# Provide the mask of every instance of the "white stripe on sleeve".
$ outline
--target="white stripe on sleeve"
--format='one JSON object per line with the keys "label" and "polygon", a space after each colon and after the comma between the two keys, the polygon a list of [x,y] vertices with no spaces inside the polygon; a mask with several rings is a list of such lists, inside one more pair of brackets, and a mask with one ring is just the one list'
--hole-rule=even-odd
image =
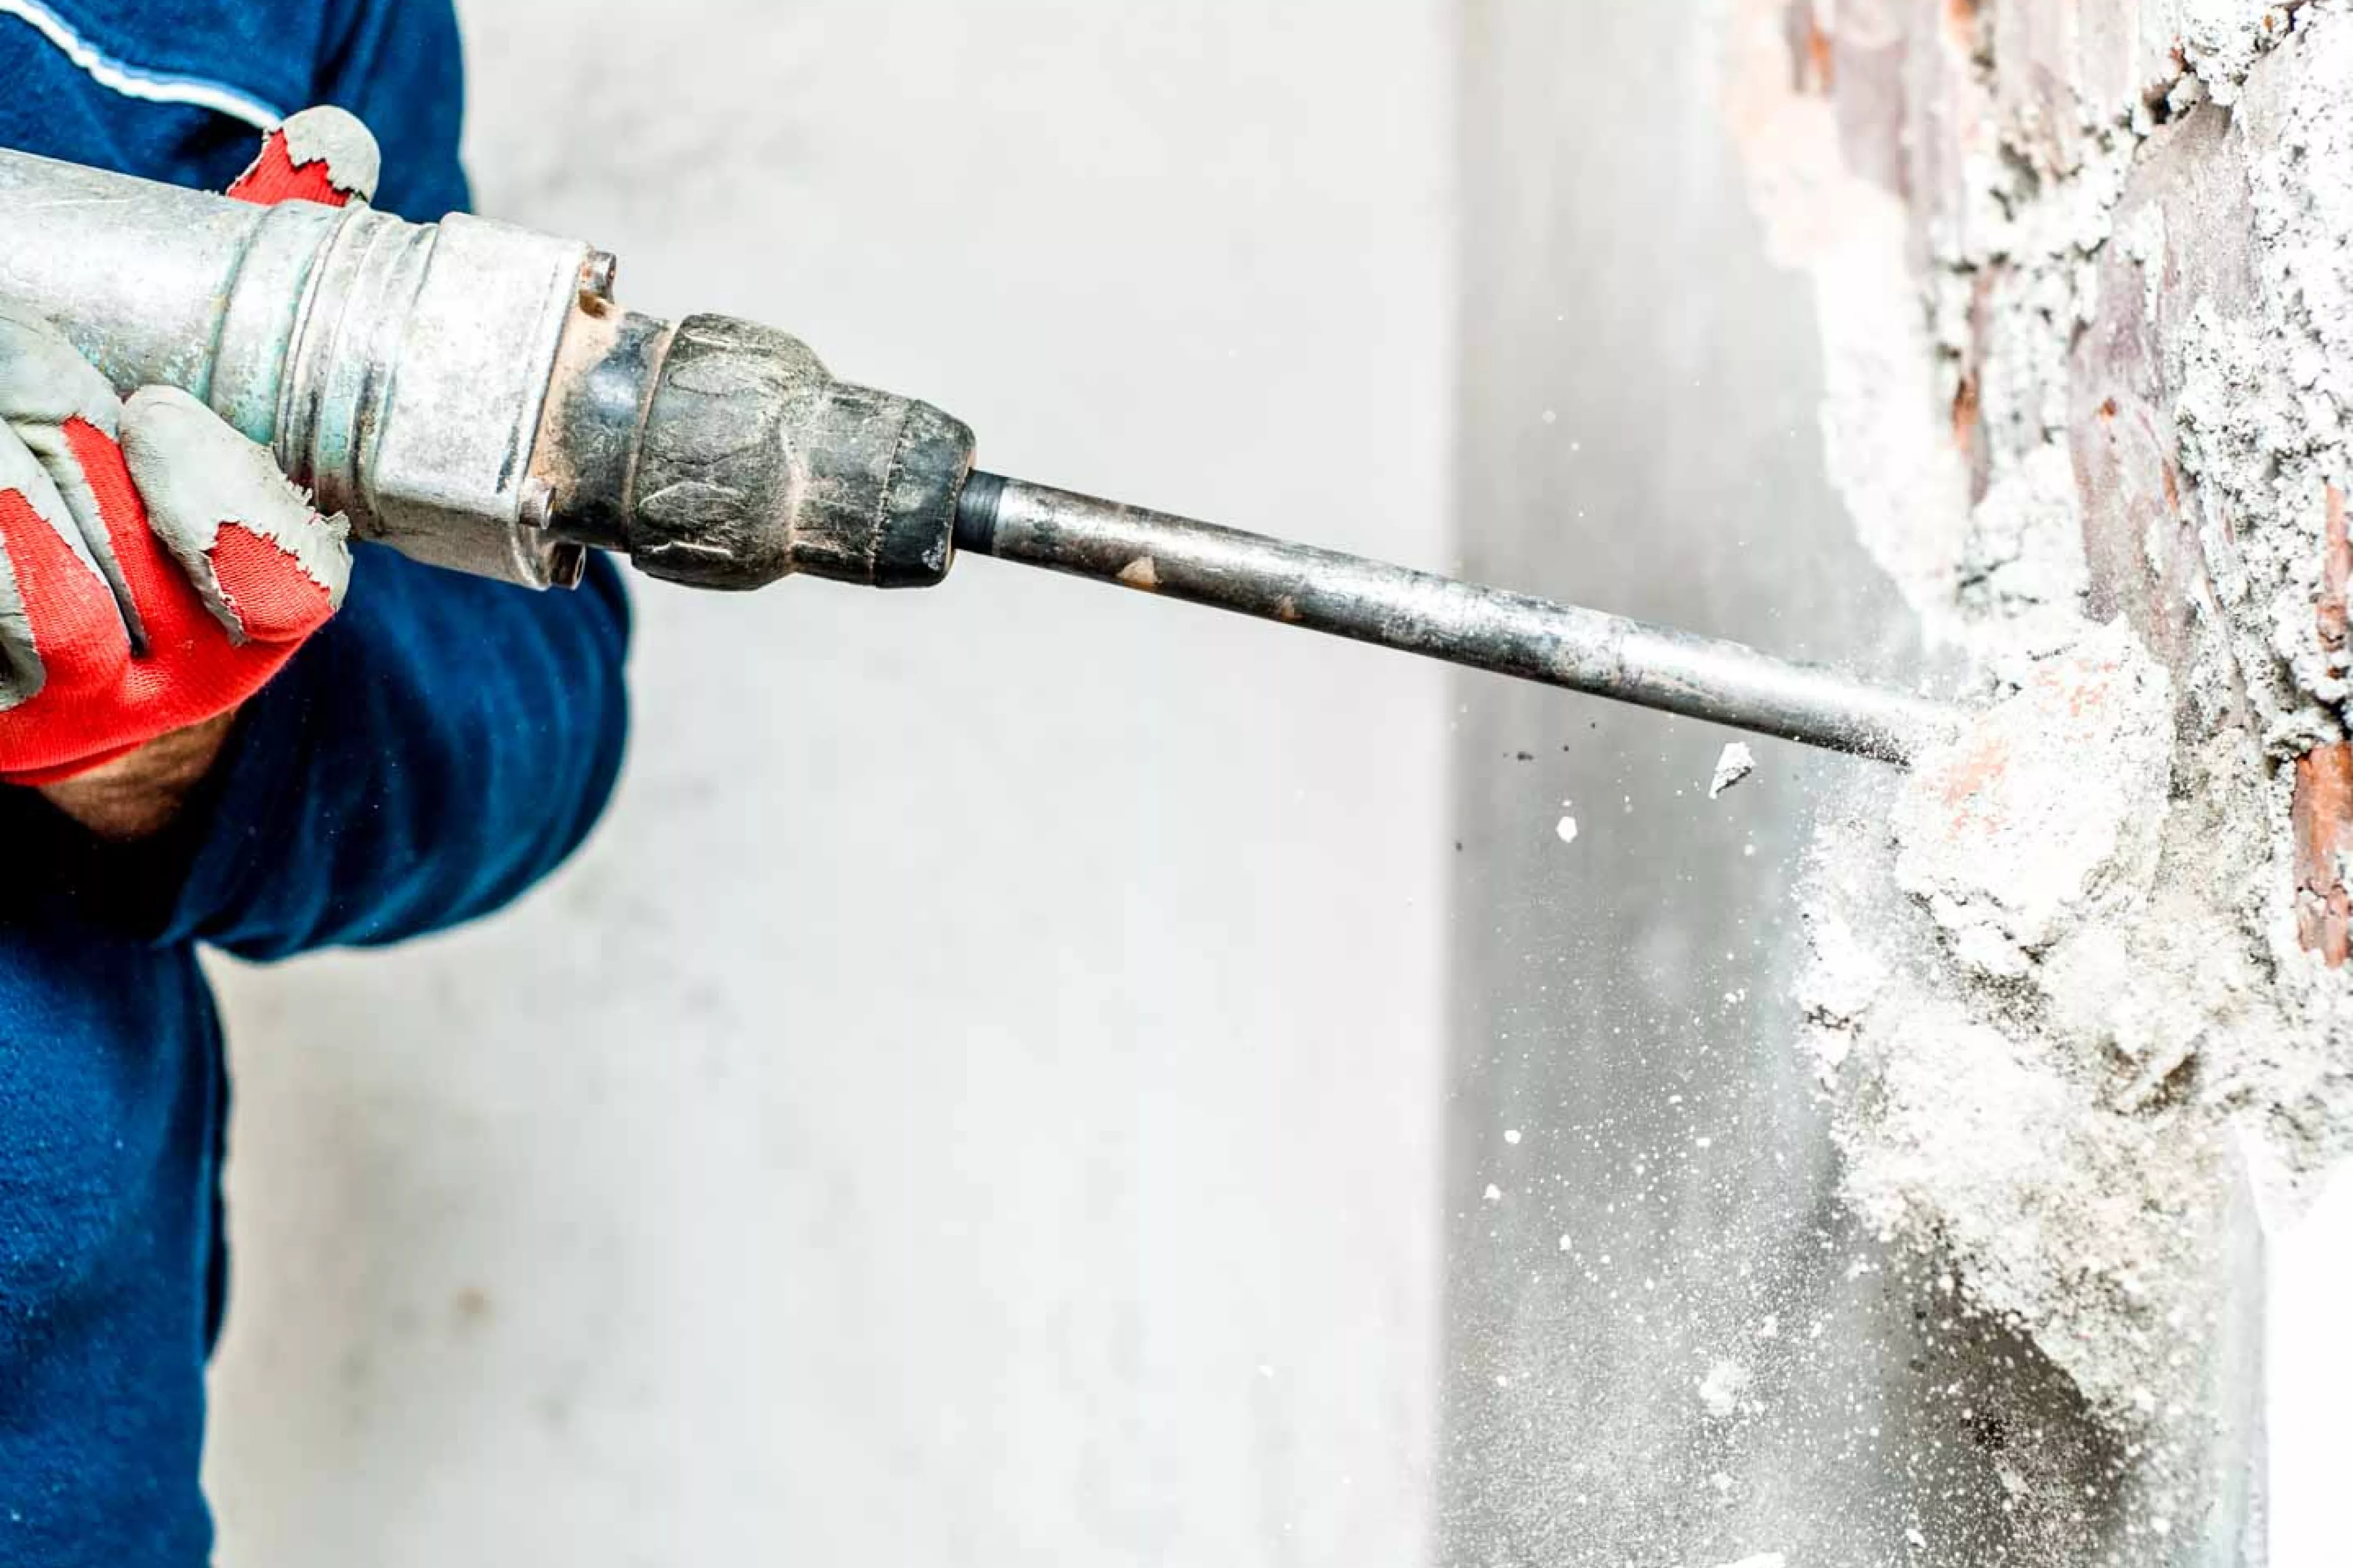
{"label": "white stripe on sleeve", "polygon": [[75,66],[103,88],[135,100],[204,108],[243,121],[263,131],[274,128],[286,117],[280,110],[227,85],[196,78],[159,74],[110,57],[79,35],[37,0],[0,0],[0,15],[17,18],[37,29]]}

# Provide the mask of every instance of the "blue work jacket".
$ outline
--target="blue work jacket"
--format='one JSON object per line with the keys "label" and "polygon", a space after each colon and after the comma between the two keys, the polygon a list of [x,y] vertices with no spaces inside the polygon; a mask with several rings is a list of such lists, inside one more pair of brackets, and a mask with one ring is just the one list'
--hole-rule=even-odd
{"label": "blue work jacket", "polygon": [[[219,1184],[228,1079],[222,1031],[196,956],[201,944],[262,960],[328,945],[389,942],[492,911],[554,868],[586,835],[613,786],[624,743],[627,605],[611,565],[599,560],[580,592],[541,595],[441,572],[361,545],[345,608],[244,711],[220,763],[192,810],[161,837],[123,848],[97,844],[31,792],[0,785],[0,1566],[200,1565],[210,1558],[211,1524],[199,1485],[206,1357],[221,1325],[227,1281]],[[260,125],[313,102],[344,105],[370,124],[385,153],[378,206],[420,219],[464,207],[459,42],[447,0],[5,0],[0,12],[0,144],[185,184],[223,187],[257,150]]]}

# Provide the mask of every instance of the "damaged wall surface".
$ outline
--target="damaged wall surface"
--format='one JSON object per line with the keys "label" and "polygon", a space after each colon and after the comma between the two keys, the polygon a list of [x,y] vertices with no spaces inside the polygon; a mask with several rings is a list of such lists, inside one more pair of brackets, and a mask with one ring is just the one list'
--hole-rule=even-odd
{"label": "damaged wall surface", "polygon": [[1953,1268],[1963,1300],[2021,1328],[2125,1447],[2107,1486],[2121,1511],[2098,1544],[2119,1562],[2234,1562],[2260,1552],[2260,1235],[2285,1227],[2353,1133],[2353,992],[2346,984],[2348,766],[2345,732],[2347,413],[2352,407],[2353,18],[2341,5],[1755,5],[1738,25],[1734,114],[1777,250],[1814,275],[1825,343],[1827,461],[1858,527],[1936,640],[1966,656],[1973,689],[2015,699],[2002,715],[1922,769],[1889,828],[1859,815],[1824,836],[1803,994],[1846,1164],[1844,1193],[1881,1237]]}
{"label": "damaged wall surface", "polygon": [[[2107,0],[1729,0],[1714,15],[1551,17],[1498,5],[1471,55],[1466,174],[1475,230],[1463,484],[1476,571],[1559,574],[1550,586],[1825,655],[1870,652],[1872,584],[1891,584],[1947,689],[1996,710],[1905,783],[1787,763],[1790,793],[1725,797],[1753,817],[1758,859],[1799,885],[1756,889],[1710,861],[1721,822],[1683,817],[1697,758],[1570,747],[1544,782],[1587,804],[1573,861],[1541,854],[1525,830],[1545,786],[1480,784],[1547,710],[1474,691],[1461,746],[1471,867],[1462,874],[1447,1536],[1456,1560],[1622,1563],[2233,1563],[2261,1554],[2261,1237],[2286,1225],[2347,1144],[2353,1024],[2347,962],[2347,413],[2353,383],[2353,18],[2343,5]],[[1562,62],[1601,48],[1614,71],[1567,100],[1548,93]],[[1763,524],[1726,495],[1739,473],[1775,476]],[[1777,394],[1803,453],[1759,438]],[[1556,408],[1571,448],[1524,425],[1530,405]],[[1756,231],[1695,202],[1711,194],[1755,211]],[[1761,602],[1798,612],[1781,626],[1744,625]],[[1811,289],[1773,282],[1758,243]]]}

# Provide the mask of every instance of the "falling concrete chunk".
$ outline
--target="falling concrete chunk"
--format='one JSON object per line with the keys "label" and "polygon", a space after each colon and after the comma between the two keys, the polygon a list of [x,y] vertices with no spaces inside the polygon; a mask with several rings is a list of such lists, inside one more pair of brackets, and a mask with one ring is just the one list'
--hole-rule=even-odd
{"label": "falling concrete chunk", "polygon": [[1951,743],[1922,757],[1895,809],[1898,886],[1922,901],[1948,935],[1960,963],[2006,980],[2024,977],[2034,958],[2096,911],[2140,906],[2156,869],[2170,780],[2172,693],[2168,678],[2121,619],[2087,636],[2068,654],[2037,664],[2016,696],[1980,715]]}
{"label": "falling concrete chunk", "polygon": [[1751,748],[1745,742],[1735,742],[1726,745],[1719,757],[1708,790],[1708,799],[1715,800],[1725,791],[1743,782],[1756,771],[1757,763]]}

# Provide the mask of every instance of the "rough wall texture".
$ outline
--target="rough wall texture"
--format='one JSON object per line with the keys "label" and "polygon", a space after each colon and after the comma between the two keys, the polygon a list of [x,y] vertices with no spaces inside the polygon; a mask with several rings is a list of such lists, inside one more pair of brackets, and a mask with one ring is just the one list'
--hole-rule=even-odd
{"label": "rough wall texture", "polygon": [[[1824,340],[1826,455],[1860,534],[1974,687],[2049,710],[2039,734],[1923,770],[1950,815],[1862,810],[1827,833],[1817,875],[1806,997],[1817,1066],[1836,1103],[1845,1196],[1881,1237],[1953,1274],[1968,1308],[2018,1326],[2126,1446],[2099,1487],[2116,1517],[2085,1539],[2116,1562],[2229,1561],[2246,1548],[2253,1215],[2284,1213],[2353,1141],[2353,997],[2345,978],[2353,760],[2345,737],[2348,438],[2353,432],[2353,17],[2343,5],[2216,0],[1759,0],[1736,8],[1729,107],[1776,248],[1816,280]],[[2081,848],[2094,821],[2115,835],[2022,920],[2019,876],[1998,885],[1981,851],[2043,844]],[[2104,752],[2084,725],[2120,692],[2163,693],[2147,746]],[[2021,775],[2047,762],[2064,805],[2030,822]],[[1957,847],[1978,863],[1941,876],[1920,868]]]}
{"label": "rough wall texture", "polygon": [[[1559,704],[1464,689],[1448,1467],[1442,1514],[1451,1560],[1588,1564],[2232,1564],[2256,1552],[2257,1236],[2343,1144],[2349,1029],[2343,963],[2344,321],[2348,37],[2345,6],[1988,0],[1727,0],[1716,9],[1530,4],[1474,7],[1464,89],[1469,218],[1462,510],[1472,571],[1890,670],[1873,620],[1891,582],[1952,691],[1999,705],[1910,784],[1764,749],[1757,780],[1694,810],[1715,740],[1632,715],[1558,734]],[[1545,843],[1565,797],[1583,827],[1573,846]],[[1726,216],[1745,183],[1762,236]]]}

